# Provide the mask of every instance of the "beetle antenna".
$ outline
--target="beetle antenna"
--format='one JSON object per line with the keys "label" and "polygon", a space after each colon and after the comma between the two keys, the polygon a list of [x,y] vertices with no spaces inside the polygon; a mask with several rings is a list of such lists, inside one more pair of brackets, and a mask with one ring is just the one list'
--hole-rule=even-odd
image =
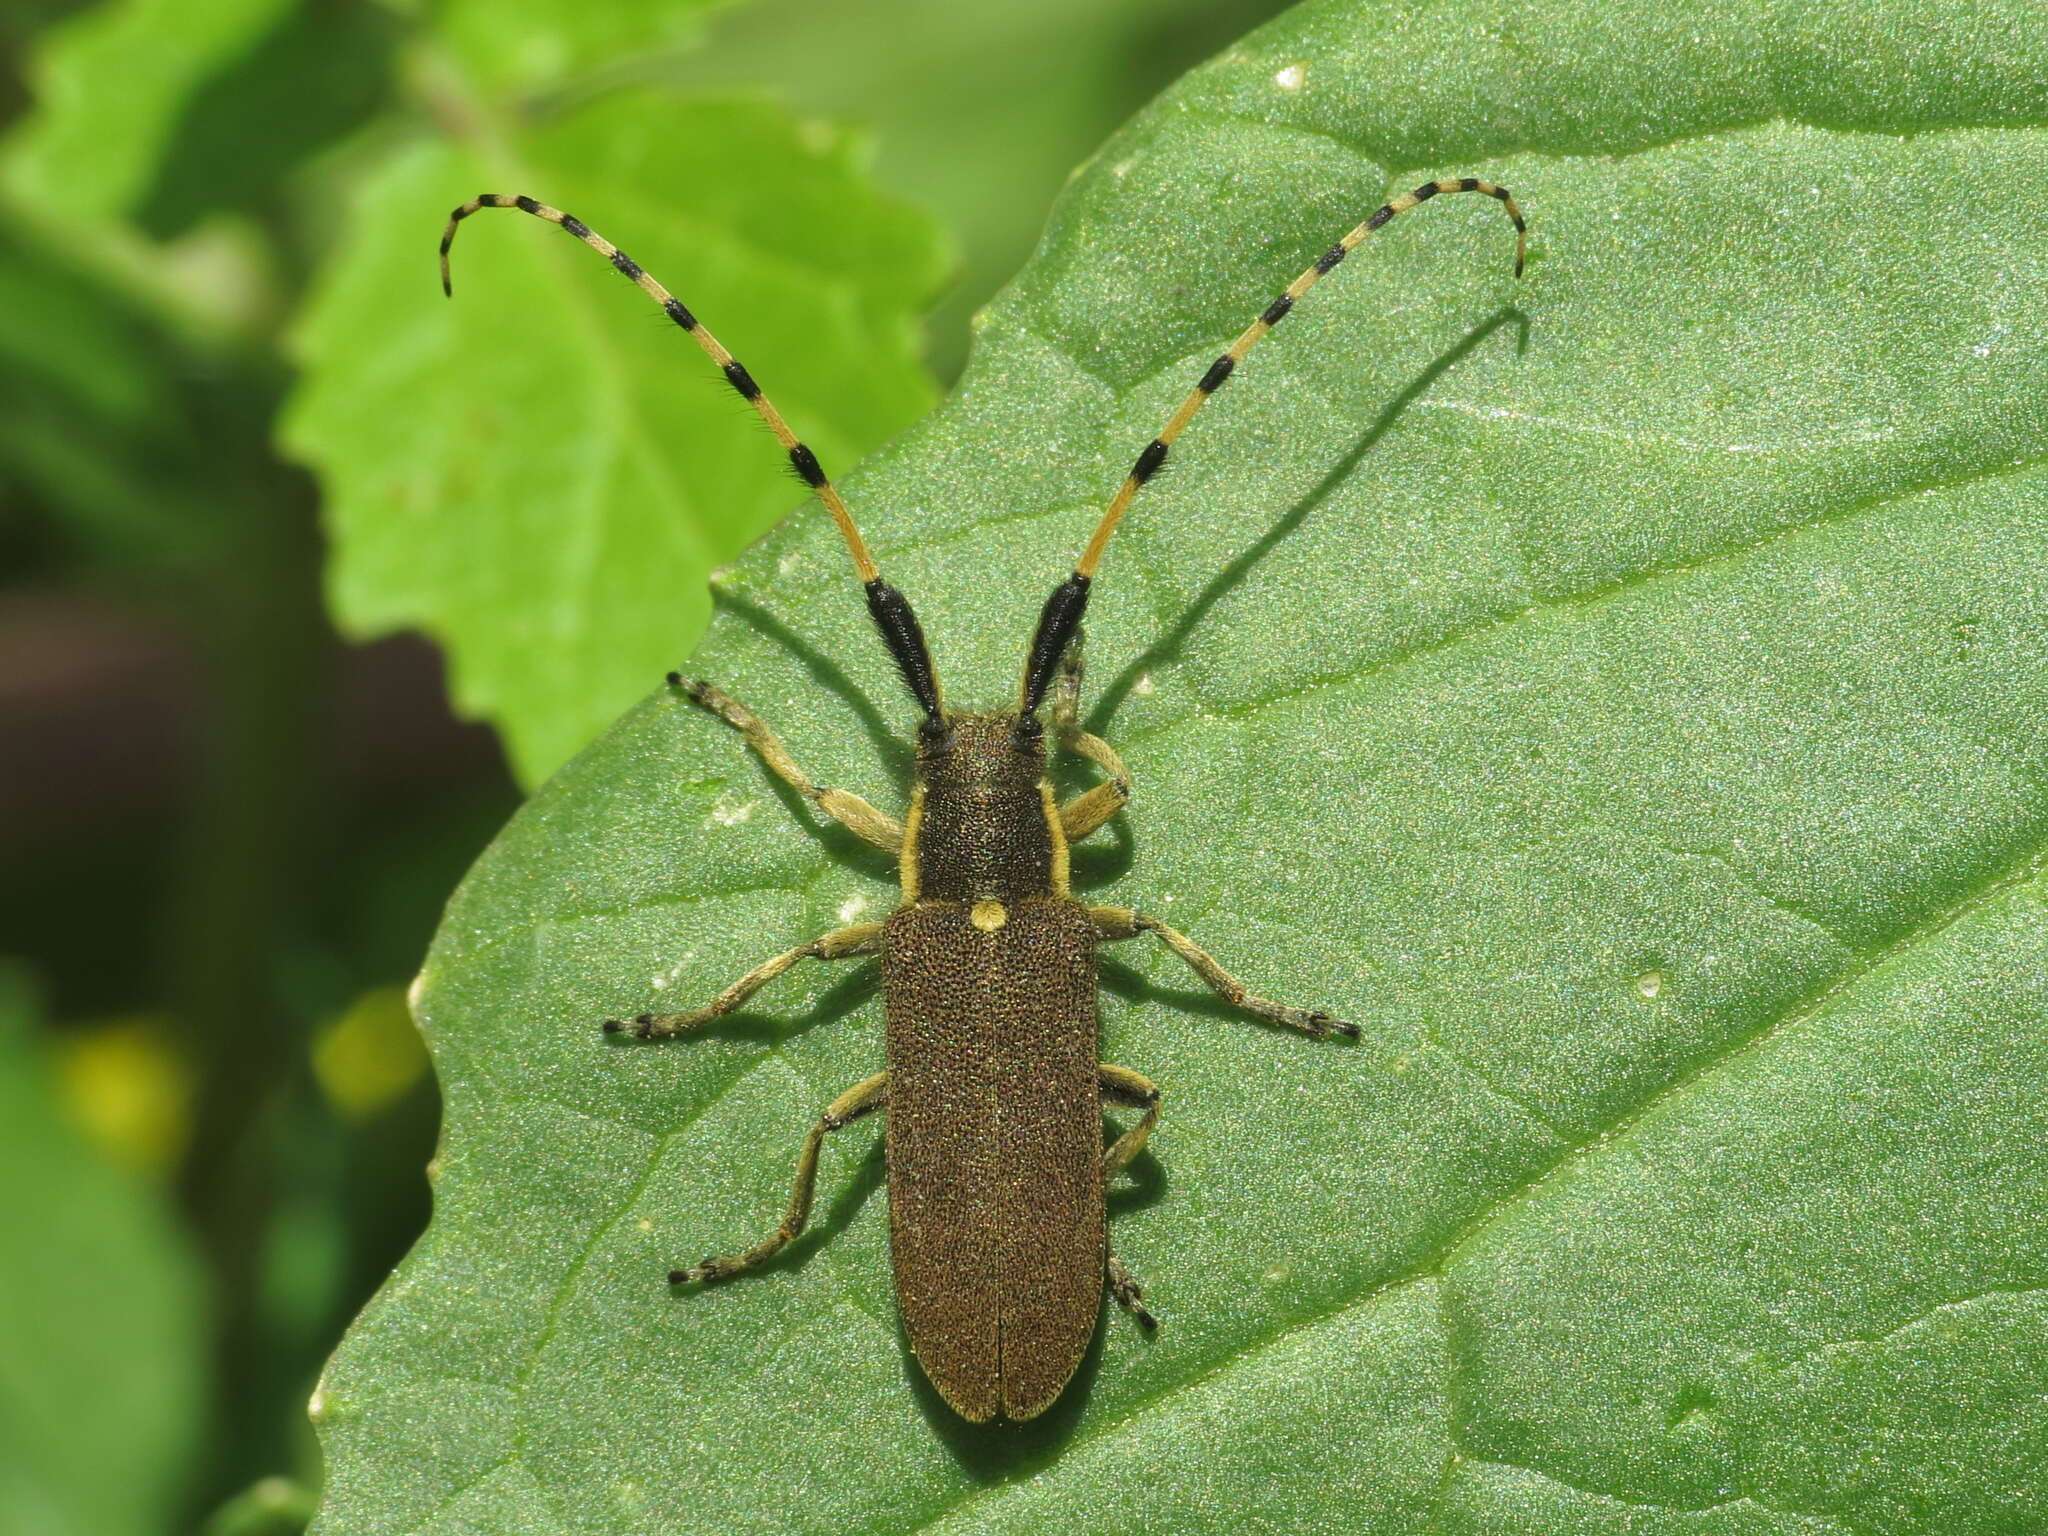
{"label": "beetle antenna", "polygon": [[746,369],[696,318],[686,306],[624,252],[571,215],[522,195],[482,194],[452,211],[439,245],[443,291],[452,297],[449,253],[460,222],[486,208],[515,209],[556,225],[602,256],[651,299],[706,352],[741,398],[751,405],[779,442],[797,476],[823,503],[841,535],[866,594],[870,614],[913,696],[933,724],[942,721],[942,708],[936,676],[922,631],[906,598],[883,580],[846,506],[810,448],[801,442]]}
{"label": "beetle antenna", "polygon": [[1371,235],[1397,215],[1441,193],[1480,193],[1500,201],[1516,232],[1514,275],[1522,276],[1526,247],[1526,224],[1509,190],[1474,177],[1438,179],[1384,204],[1322,254],[1313,265],[1301,274],[1216,358],[1158,435],[1144,447],[1132,468],[1104,510],[1072,574],[1047,598],[1028,654],[1021,699],[1024,714],[1035,713],[1082,618],[1092,580],[1107,543],[1140,487],[1159,470],[1174,442],[1206,400],[1229,378],[1246,354],[1287,315],[1297,301]]}

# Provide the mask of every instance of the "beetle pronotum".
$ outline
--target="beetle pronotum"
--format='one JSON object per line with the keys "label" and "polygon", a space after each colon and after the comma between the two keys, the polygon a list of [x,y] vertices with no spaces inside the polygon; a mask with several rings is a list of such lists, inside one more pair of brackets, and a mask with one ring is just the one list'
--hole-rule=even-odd
{"label": "beetle pronotum", "polygon": [[[881,957],[887,1067],[826,1105],[803,1144],[788,1208],[774,1232],[747,1250],[669,1273],[671,1284],[720,1280],[760,1265],[806,1228],[822,1139],[833,1130],[885,1107],[891,1246],[897,1297],[910,1344],[940,1395],[967,1420],[1031,1419],[1058,1398],[1088,1348],[1105,1288],[1149,1328],[1141,1290],[1106,1247],[1105,1184],[1143,1148],[1159,1116],[1161,1092],[1138,1072],[1099,1061],[1094,947],[1152,933],[1221,997],[1257,1018],[1315,1036],[1358,1035],[1355,1025],[1253,995],[1198,946],[1160,920],[1128,908],[1086,905],[1069,891],[1068,846],[1103,827],[1128,801],[1131,779],[1114,748],[1079,726],[1083,614],[1103,551],[1124,512],[1202,405],[1306,292],[1391,217],[1440,193],[1477,192],[1500,200],[1517,233],[1515,274],[1522,272],[1525,222],[1507,190],[1472,177],[1432,181],[1384,205],[1326,250],[1216,358],[1114,492],[1072,572],[1046,599],[1028,648],[1016,704],[991,713],[950,710],[910,603],[882,578],[838,492],[746,370],[667,289],[580,220],[528,197],[485,194],[454,210],[441,241],[442,284],[449,289],[448,252],[460,221],[484,208],[514,208],[555,224],[603,256],[693,337],[768,426],[837,525],[883,641],[921,711],[908,812],[901,822],[854,793],[815,784],[753,712],[705,681],[668,680],[740,733],[771,770],[822,812],[897,859],[903,899],[887,921],[843,927],[765,961],[697,1010],[603,1024],[648,1040],[678,1036],[733,1010],[800,960]],[[1048,699],[1058,743],[1097,766],[1103,780],[1061,807],[1052,795],[1040,711]],[[1140,1118],[1104,1149],[1102,1103],[1141,1110]]]}

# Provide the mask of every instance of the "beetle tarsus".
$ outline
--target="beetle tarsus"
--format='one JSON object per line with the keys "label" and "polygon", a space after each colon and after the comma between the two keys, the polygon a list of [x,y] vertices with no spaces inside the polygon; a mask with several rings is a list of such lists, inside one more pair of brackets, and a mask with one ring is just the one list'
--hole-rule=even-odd
{"label": "beetle tarsus", "polygon": [[1107,1259],[1107,1284],[1111,1295],[1133,1318],[1144,1331],[1150,1332],[1157,1331],[1159,1321],[1143,1303],[1144,1289],[1115,1256],[1111,1254]]}
{"label": "beetle tarsus", "polygon": [[1360,1038],[1361,1032],[1358,1026],[1335,1018],[1319,1009],[1301,1014],[1298,1020],[1289,1019],[1285,1022],[1295,1023],[1307,1032],[1318,1037],[1326,1037],[1333,1034],[1354,1040]]}

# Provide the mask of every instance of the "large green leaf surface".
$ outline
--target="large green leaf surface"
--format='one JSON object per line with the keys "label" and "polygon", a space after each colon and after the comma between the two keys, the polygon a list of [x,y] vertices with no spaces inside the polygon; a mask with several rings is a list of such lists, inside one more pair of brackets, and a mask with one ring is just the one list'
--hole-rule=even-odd
{"label": "large green leaf surface", "polygon": [[[672,1294],[661,1272],[765,1232],[816,1109],[881,1062],[875,1004],[861,967],[791,974],[742,1018],[663,1048],[601,1039],[603,1016],[696,1002],[769,953],[892,904],[886,862],[807,817],[721,724],[658,691],[544,787],[457,894],[415,996],[448,1096],[434,1226],[335,1357],[314,1403],[331,1464],[324,1532],[1437,1532],[1449,1536],[2010,1536],[2048,1523],[2048,920],[2041,874],[2048,824],[2048,39],[2012,6],[1314,5],[1296,11],[1188,78],[1102,150],[1058,206],[1038,257],[990,314],[958,396],[846,482],[885,568],[918,602],[955,699],[1004,699],[1032,616],[1135,451],[1244,318],[1384,194],[1446,171],[1513,185],[1537,229],[1528,278],[1510,282],[1506,224],[1481,198],[1442,200],[1396,222],[1301,305],[1200,417],[1111,550],[1091,627],[1093,717],[1130,759],[1138,798],[1076,871],[1091,894],[1166,915],[1261,989],[1362,1022],[1356,1048],[1261,1032],[1212,1003],[1171,960],[1131,945],[1106,953],[1105,1051],[1166,1090],[1152,1156],[1113,1197],[1113,1240],[1166,1319],[1150,1340],[1115,1315],[1062,1405],[1029,1427],[965,1428],[934,1399],[902,1345],[888,1288],[877,1126],[847,1129],[828,1145],[817,1233],[763,1273],[706,1293]],[[693,666],[766,714],[815,777],[901,803],[906,711],[822,515],[812,507],[743,557]]]}

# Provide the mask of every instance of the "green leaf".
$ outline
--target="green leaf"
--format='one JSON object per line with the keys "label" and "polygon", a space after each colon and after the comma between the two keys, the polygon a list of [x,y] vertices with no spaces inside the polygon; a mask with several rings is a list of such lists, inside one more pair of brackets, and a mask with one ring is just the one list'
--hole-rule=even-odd
{"label": "green leaf", "polygon": [[220,462],[219,444],[199,442],[214,421],[193,404],[195,364],[143,305],[9,231],[0,233],[0,478],[25,492],[8,511],[32,507],[60,518],[65,542],[104,567],[155,565],[161,570],[185,568],[216,544],[225,520],[217,488],[204,482]]}
{"label": "green leaf", "polygon": [[942,378],[956,377],[966,356],[970,318],[1012,274],[1037,241],[1047,203],[1108,132],[1184,70],[1239,33],[1285,8],[1283,0],[1038,0],[1027,6],[935,0],[776,0],[722,15],[705,46],[678,63],[675,77],[716,88],[736,80],[759,81],[810,110],[867,126],[877,138],[875,178],[939,214],[960,245],[960,271],[927,319],[928,357]]}
{"label": "green leaf", "polygon": [[[416,994],[448,1099],[435,1224],[330,1365],[317,1405],[332,1472],[322,1532],[1138,1532],[2006,1536],[2047,1519],[2048,898],[2048,466],[2048,44],[2015,7],[1555,4],[1308,5],[1194,73],[1106,147],[1059,205],[1039,256],[990,315],[957,398],[846,482],[886,572],[916,599],[955,700],[999,704],[1013,687],[1030,620],[1138,448],[1245,319],[1383,196],[1444,172],[1504,181],[1533,213],[1536,255],[1517,289],[1495,205],[1447,198],[1398,220],[1306,299],[1192,426],[1110,550],[1091,617],[1094,719],[1130,760],[1138,798],[1076,870],[1088,894],[1165,915],[1261,990],[1359,1020],[1354,1050],[1259,1031],[1211,1002],[1173,961],[1134,945],[1105,952],[1105,1053],[1163,1086],[1166,1118],[1113,1216],[1113,1242],[1166,1317],[1156,1339],[1108,1316],[1099,1357],[1045,1420],[975,1431],[949,1417],[903,1350],[889,1297],[877,1127],[848,1128],[826,1148],[817,1233],[764,1273],[704,1293],[671,1294],[661,1271],[761,1236],[781,1209],[798,1137],[827,1098],[880,1064],[876,1011],[861,969],[795,971],[731,1024],[663,1048],[600,1039],[602,1017],[700,1001],[766,954],[894,903],[886,862],[810,818],[721,725],[672,693],[648,697],[521,812],[456,896]],[[693,668],[752,703],[815,777],[900,805],[909,713],[815,506],[747,553]]]}
{"label": "green leaf", "polygon": [[[171,1528],[200,1419],[202,1332],[196,1268],[159,1192],[115,1171],[56,1111],[54,1078],[33,1027],[27,987],[16,973],[0,970],[0,1205],[6,1210],[10,1237],[0,1248],[0,1501],[10,1532],[26,1536],[143,1536]],[[118,1447],[118,1475],[109,1474],[110,1447]]]}
{"label": "green leaf", "polygon": [[30,69],[38,109],[11,138],[6,169],[8,190],[37,209],[90,220],[115,219],[136,210],[147,194],[184,113],[213,76],[253,49],[293,10],[292,0],[109,0],[45,33]]}
{"label": "green leaf", "polygon": [[372,178],[357,201],[351,236],[299,329],[298,352],[307,372],[284,429],[292,450],[322,470],[337,551],[330,597],[344,624],[360,636],[418,624],[448,646],[457,704],[498,724],[524,778],[541,779],[682,658],[709,614],[702,577],[766,528],[799,494],[782,455],[695,346],[592,252],[514,211],[469,222],[454,250],[455,302],[438,293],[431,247],[450,205],[479,190],[531,192],[588,220],[678,293],[745,362],[828,468],[846,465],[927,409],[931,391],[916,361],[915,317],[944,269],[938,238],[926,219],[874,193],[845,134],[799,126],[767,104],[689,101],[633,91],[513,139],[494,132],[405,150]]}
{"label": "green leaf", "polygon": [[300,1536],[313,1514],[314,1500],[305,1489],[283,1477],[268,1477],[257,1482],[214,1511],[203,1528],[202,1536]]}
{"label": "green leaf", "polygon": [[528,92],[546,88],[635,55],[678,51],[699,41],[706,16],[728,7],[733,0],[618,0],[605,4],[579,4],[572,0],[445,0],[435,14],[436,32],[473,79],[495,91]]}

